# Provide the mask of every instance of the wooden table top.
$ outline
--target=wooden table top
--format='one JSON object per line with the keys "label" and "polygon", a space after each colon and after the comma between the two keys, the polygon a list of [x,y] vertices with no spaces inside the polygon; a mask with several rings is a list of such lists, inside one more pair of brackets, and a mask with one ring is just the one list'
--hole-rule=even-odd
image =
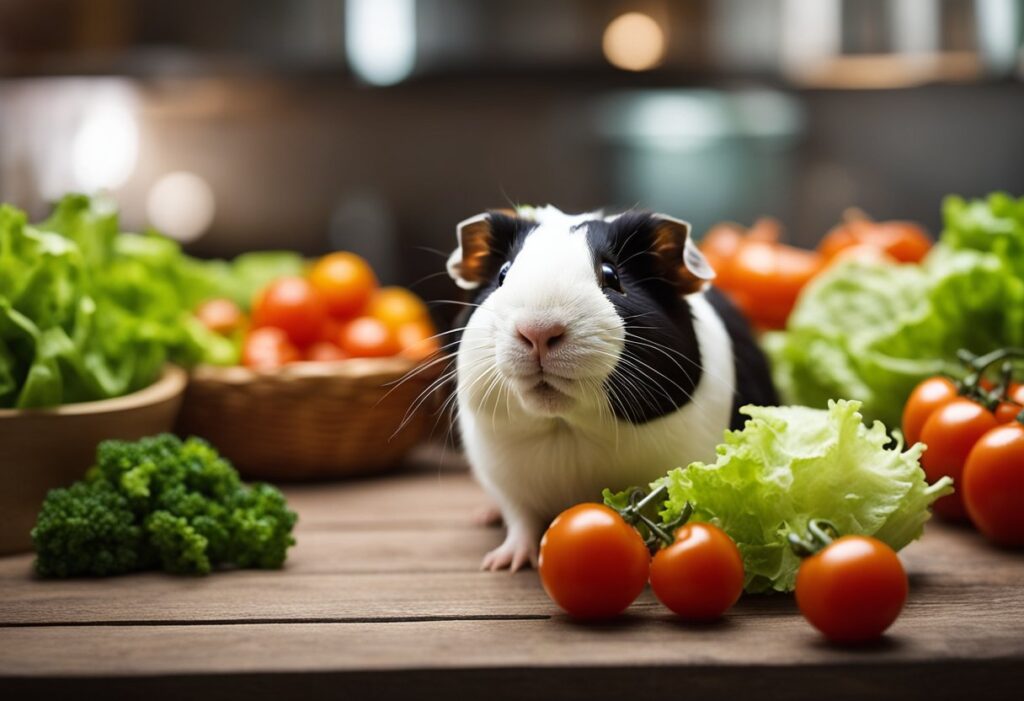
{"label": "wooden table top", "polygon": [[648,699],[672,693],[698,698],[812,699],[917,698],[1019,698],[1024,684],[1024,554],[996,550],[971,532],[932,522],[925,537],[902,553],[911,578],[911,594],[905,611],[881,644],[859,650],[828,646],[800,617],[790,596],[745,597],[720,624],[697,626],[678,623],[647,591],[622,619],[602,625],[581,625],[562,615],[545,596],[534,572],[484,573],[477,570],[482,554],[500,541],[501,531],[472,525],[471,514],[486,501],[465,470],[433,464],[386,478],[285,489],[299,515],[297,542],[283,571],[234,571],[196,579],[152,573],[98,580],[38,581],[31,576],[31,555],[0,558],[0,698],[11,699],[50,694],[103,694],[105,698],[267,698],[364,697],[371,698],[489,698],[605,698],[626,693]]}

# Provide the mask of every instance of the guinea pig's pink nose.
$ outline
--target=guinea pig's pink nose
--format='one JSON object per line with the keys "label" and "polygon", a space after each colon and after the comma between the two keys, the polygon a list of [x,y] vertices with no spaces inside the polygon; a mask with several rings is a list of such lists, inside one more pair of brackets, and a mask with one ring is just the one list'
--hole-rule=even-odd
{"label": "guinea pig's pink nose", "polygon": [[548,352],[555,347],[564,339],[566,328],[564,324],[553,322],[538,322],[524,321],[516,324],[516,329],[519,340],[525,345],[530,347],[533,353],[537,355],[539,361],[543,361]]}

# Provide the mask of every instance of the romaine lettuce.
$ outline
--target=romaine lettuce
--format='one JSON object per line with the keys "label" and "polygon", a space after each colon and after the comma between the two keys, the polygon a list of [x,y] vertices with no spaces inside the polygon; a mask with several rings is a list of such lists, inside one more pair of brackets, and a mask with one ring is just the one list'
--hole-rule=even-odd
{"label": "romaine lettuce", "polygon": [[190,313],[197,303],[212,296],[229,296],[246,306],[255,289],[278,275],[298,272],[304,263],[296,253],[250,253],[235,262],[193,260],[184,254],[177,243],[154,232],[140,235],[119,232],[117,211],[108,201],[71,194],[60,201],[50,217],[36,226],[28,224],[24,213],[8,205],[0,206],[0,407],[31,408],[120,396],[153,383],[167,360],[189,365],[199,362],[226,364],[237,362],[238,350],[233,342],[207,330]]}

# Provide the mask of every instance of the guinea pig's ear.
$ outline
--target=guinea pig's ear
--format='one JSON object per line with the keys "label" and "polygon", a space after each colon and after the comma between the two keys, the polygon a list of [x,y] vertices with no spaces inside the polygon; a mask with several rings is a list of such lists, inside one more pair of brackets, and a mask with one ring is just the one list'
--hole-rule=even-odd
{"label": "guinea pig's ear", "polygon": [[483,280],[488,256],[490,252],[493,239],[489,212],[485,212],[464,220],[456,226],[458,246],[448,259],[447,264],[448,273],[460,288],[470,290],[477,288]]}
{"label": "guinea pig's ear", "polygon": [[689,294],[705,288],[715,277],[715,273],[710,264],[690,237],[691,227],[689,223],[663,214],[653,214],[652,218],[653,226],[653,242],[652,249],[664,263],[666,271],[675,283],[681,294]]}

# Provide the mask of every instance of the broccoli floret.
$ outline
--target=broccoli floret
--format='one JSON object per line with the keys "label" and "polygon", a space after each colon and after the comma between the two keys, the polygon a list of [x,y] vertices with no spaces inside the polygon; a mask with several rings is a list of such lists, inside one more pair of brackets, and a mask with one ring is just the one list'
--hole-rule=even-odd
{"label": "broccoli floret", "polygon": [[291,533],[297,517],[288,507],[283,495],[269,484],[244,485],[233,467],[206,442],[196,438],[184,440],[165,434],[133,442],[105,441],[98,446],[96,463],[83,481],[66,490],[55,490],[48,496],[33,534],[38,552],[37,569],[42,576],[71,576],[79,574],[112,574],[153,567],[176,573],[205,574],[218,567],[280,568],[294,539]]}
{"label": "broccoli floret", "polygon": [[51,490],[44,502],[32,535],[37,552],[36,569],[42,577],[66,577],[88,575],[104,576],[123,573],[138,569],[145,563],[143,534],[125,497],[104,482],[95,483],[79,482],[66,489]]}

